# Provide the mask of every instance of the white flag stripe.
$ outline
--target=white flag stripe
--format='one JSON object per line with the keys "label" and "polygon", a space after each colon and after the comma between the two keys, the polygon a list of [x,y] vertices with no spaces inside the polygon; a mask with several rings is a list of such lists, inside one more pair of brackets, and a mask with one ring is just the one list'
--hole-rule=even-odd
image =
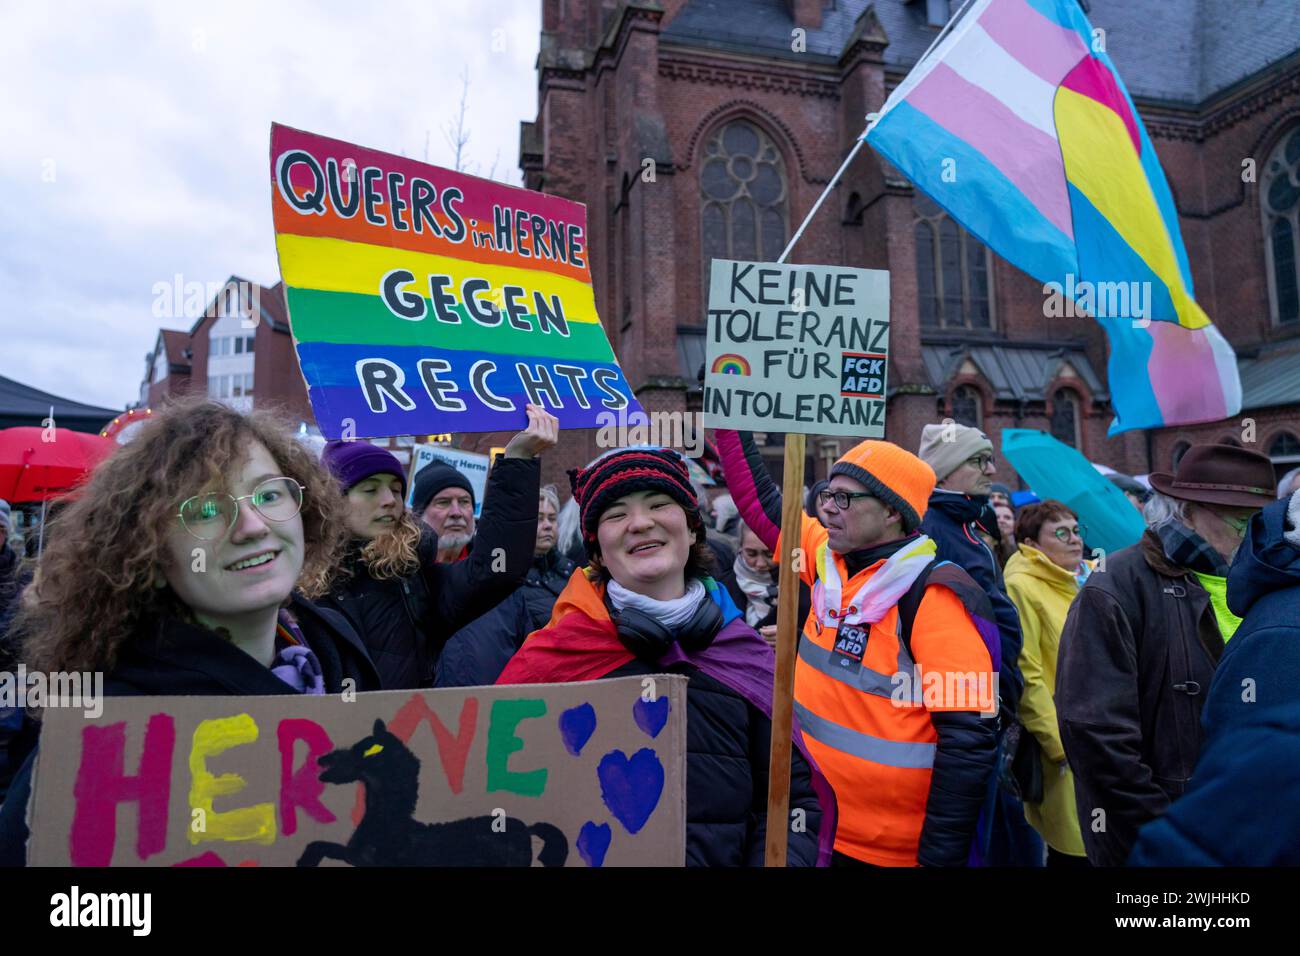
{"label": "white flag stripe", "polygon": [[959,43],[970,28],[977,25],[978,18],[994,0],[975,0],[964,13],[961,20],[949,33],[936,48],[932,49],[926,57],[916,64],[904,79],[887,98],[879,113],[877,123],[896,105],[904,100],[915,86],[939,63],[943,61],[954,44]]}
{"label": "white flag stripe", "polygon": [[972,23],[961,42],[949,52],[944,62],[966,81],[983,89],[1026,122],[1042,131],[1055,140],[1057,136],[1053,107],[1056,88],[1031,71],[1002,47],[977,23]]}

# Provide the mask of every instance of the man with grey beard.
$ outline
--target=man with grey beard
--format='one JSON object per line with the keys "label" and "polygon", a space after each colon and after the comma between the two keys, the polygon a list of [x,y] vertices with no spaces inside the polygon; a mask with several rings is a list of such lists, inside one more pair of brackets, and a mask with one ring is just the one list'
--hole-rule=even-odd
{"label": "man with grey beard", "polygon": [[475,504],[473,488],[466,476],[446,463],[434,461],[419,471],[415,479],[412,501],[412,511],[438,535],[438,563],[448,564],[463,559],[468,553],[475,529]]}

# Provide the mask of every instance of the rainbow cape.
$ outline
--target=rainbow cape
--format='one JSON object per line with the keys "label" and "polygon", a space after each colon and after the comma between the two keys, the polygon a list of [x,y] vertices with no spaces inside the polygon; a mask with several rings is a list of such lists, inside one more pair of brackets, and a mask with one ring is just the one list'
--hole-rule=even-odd
{"label": "rainbow cape", "polygon": [[[604,585],[590,579],[585,568],[578,568],[560,595],[546,626],[530,634],[496,681],[497,685],[577,682],[602,679],[635,658],[623,645],[604,603]],[[727,592],[710,577],[703,581],[709,596],[723,612],[724,625],[707,649],[687,653],[676,643],[656,664],[664,669],[683,663],[697,668],[740,695],[769,720],[772,714],[775,653],[747,623]],[[792,744],[809,765],[813,786],[823,813],[817,866],[830,865],[838,812],[833,791],[805,743],[796,715],[792,719]]]}
{"label": "rainbow cape", "polygon": [[1154,149],[1110,57],[1075,0],[972,0],[964,14],[894,91],[866,135],[866,141],[963,226],[1008,261],[1082,307],[1105,327],[1110,344],[1109,383],[1116,416],[1109,432],[1220,420],[1240,412],[1241,392],[1235,353],[1194,299],[1192,277],[1171,194]]}

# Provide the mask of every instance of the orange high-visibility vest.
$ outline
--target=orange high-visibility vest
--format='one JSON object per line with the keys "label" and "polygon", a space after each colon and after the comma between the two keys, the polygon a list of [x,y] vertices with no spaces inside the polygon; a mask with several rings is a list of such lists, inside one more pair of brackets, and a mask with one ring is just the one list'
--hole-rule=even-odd
{"label": "orange high-visibility vest", "polygon": [[[793,702],[806,744],[835,791],[839,812],[835,850],[876,865],[915,866],[938,738],[929,713],[936,711],[989,711],[996,694],[991,656],[959,597],[943,586],[927,586],[912,628],[911,654],[900,637],[897,606],[889,609],[881,619],[871,624],[860,668],[849,670],[834,651],[838,622],[858,611],[854,601],[884,563],[883,559],[849,578],[844,558],[826,548],[826,531],[817,520],[803,517],[801,579],[814,589],[813,605],[798,646]],[[839,602],[829,602],[825,576],[843,583]]]}

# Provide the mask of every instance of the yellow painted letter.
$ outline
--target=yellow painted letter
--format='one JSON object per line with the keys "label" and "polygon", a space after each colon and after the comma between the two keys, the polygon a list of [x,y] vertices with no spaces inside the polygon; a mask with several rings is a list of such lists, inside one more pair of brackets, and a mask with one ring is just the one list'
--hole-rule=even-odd
{"label": "yellow painted letter", "polygon": [[215,812],[213,802],[216,797],[237,793],[245,788],[247,782],[237,774],[214,775],[207,769],[206,759],[220,754],[233,747],[254,742],[258,739],[258,726],[247,713],[231,717],[205,720],[195,728],[189,763],[192,782],[189,797],[191,808],[203,811],[207,826],[201,830],[189,829],[188,836],[192,844],[215,840],[252,842],[268,845],[276,840],[276,823],[273,803],[264,803],[225,812]]}

